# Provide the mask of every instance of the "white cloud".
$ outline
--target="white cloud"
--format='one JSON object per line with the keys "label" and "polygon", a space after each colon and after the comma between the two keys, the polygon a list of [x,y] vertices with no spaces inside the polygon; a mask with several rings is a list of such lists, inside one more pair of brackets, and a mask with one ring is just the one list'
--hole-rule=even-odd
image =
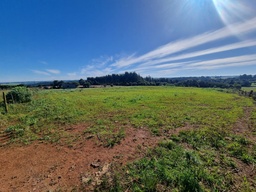
{"label": "white cloud", "polygon": [[99,67],[103,67],[110,63],[111,61],[112,63],[114,59],[113,56],[102,56],[96,59],[92,59],[90,63],[91,65]]}
{"label": "white cloud", "polygon": [[60,74],[60,71],[59,70],[51,69],[46,69],[45,71],[43,70],[31,70],[32,72],[37,74],[51,76],[49,75],[56,74]]}
{"label": "white cloud", "polygon": [[[83,76],[90,77],[99,76],[103,76],[107,74],[113,73],[115,71],[113,67],[111,67],[111,63],[115,62],[115,57],[113,56],[101,56],[100,58],[91,60],[91,62],[86,66],[81,69],[81,73]],[[117,55],[116,57],[118,57]]]}
{"label": "white cloud", "polygon": [[211,60],[205,61],[195,62],[190,64],[183,68],[190,69],[208,69],[219,68],[235,66],[256,65],[256,54],[251,54],[253,55],[247,55],[231,57],[218,59]]}
{"label": "white cloud", "polygon": [[190,58],[203,56],[207,55],[212,54],[238,49],[249,47],[256,46],[256,40],[252,39],[254,40],[248,40],[240,42],[222,46],[215,48],[205,49],[207,50],[198,51],[190,53],[178,55],[179,56],[168,57],[161,59],[150,61],[144,63],[139,66],[146,66],[148,67],[154,65],[158,65],[162,63],[165,63],[173,61],[188,59]]}
{"label": "white cloud", "polygon": [[54,74],[60,74],[60,71],[55,69],[46,69],[47,72]]}
{"label": "white cloud", "polygon": [[32,72],[38,74],[42,75],[46,75],[49,76],[50,74],[44,71],[36,70],[31,70]]}
{"label": "white cloud", "polygon": [[107,74],[109,74],[113,72],[113,70],[109,67],[104,68],[100,69],[96,66],[90,65],[86,67],[85,67],[81,70],[81,74],[87,77],[103,76]]}
{"label": "white cloud", "polygon": [[[213,69],[227,67],[251,65],[256,64],[255,62],[254,55],[236,56],[228,57],[219,59],[218,53],[225,52],[230,52],[234,50],[242,49],[256,46],[256,39],[249,39],[227,44],[222,44],[224,39],[235,36],[233,30],[242,35],[251,34],[252,32],[256,32],[256,17],[252,19],[242,23],[233,24],[214,31],[211,31],[185,39],[183,39],[168,43],[142,55],[137,56],[136,53],[120,57],[121,56],[103,56],[97,59],[93,59],[88,65],[81,70],[81,74],[82,74],[88,77],[97,76],[101,76],[113,73],[122,73],[126,71],[135,71],[142,75],[146,75],[161,76],[159,75],[165,76],[182,70],[201,69]],[[200,46],[206,44],[213,45],[215,44],[208,44],[215,42],[219,46],[215,46],[202,50],[198,49]],[[193,52],[193,48],[197,48],[197,50]],[[186,54],[181,52],[186,51]],[[232,28],[232,31],[229,29]]]}
{"label": "white cloud", "polygon": [[[229,30],[231,26],[233,30],[234,28],[238,34],[245,34],[250,33],[254,31],[256,31],[256,17],[244,23],[239,23],[228,26],[225,27],[215,31],[209,32],[202,34],[189,38],[172,42],[169,43],[158,48],[143,55],[136,57],[133,55],[129,58],[120,59],[119,61],[111,65],[114,67],[120,68],[130,66],[137,64],[144,63],[149,61],[156,60],[163,58],[169,55],[176,54],[182,51],[186,50],[208,43],[215,41],[221,40],[225,38],[232,37],[233,33]],[[233,47],[229,47],[230,50]],[[228,47],[225,48],[228,49]],[[238,46],[240,45],[235,45]]]}

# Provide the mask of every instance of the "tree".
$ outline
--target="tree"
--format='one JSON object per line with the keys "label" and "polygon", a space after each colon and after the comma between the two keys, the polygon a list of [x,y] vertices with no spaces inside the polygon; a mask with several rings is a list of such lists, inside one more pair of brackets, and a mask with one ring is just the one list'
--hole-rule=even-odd
{"label": "tree", "polygon": [[85,84],[85,80],[84,79],[80,79],[79,82],[80,85],[84,85]]}
{"label": "tree", "polygon": [[64,82],[65,81],[61,81],[55,80],[53,82],[53,87],[54,89],[58,89],[61,88]]}

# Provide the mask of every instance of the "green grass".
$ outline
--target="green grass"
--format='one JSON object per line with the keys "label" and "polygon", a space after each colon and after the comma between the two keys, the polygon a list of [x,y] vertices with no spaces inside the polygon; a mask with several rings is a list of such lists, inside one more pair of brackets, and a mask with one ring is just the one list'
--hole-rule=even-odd
{"label": "green grass", "polygon": [[[21,139],[29,140],[40,139],[45,136],[51,137],[51,134],[55,134],[62,131],[65,126],[78,123],[86,123],[89,127],[91,131],[96,130],[105,132],[109,130],[114,130],[116,127],[121,128],[128,124],[138,128],[143,127],[150,129],[154,134],[159,135],[163,134],[169,130],[182,127],[188,124],[197,126],[201,128],[208,127],[225,127],[225,129],[232,125],[243,112],[242,106],[251,106],[252,102],[248,99],[242,98],[232,94],[225,94],[208,89],[183,88],[161,87],[116,87],[118,88],[71,90],[60,90],[40,91],[35,93],[33,101],[27,104],[17,104],[9,105],[9,113],[6,115],[1,114],[0,126],[1,130],[14,126],[18,129],[23,129],[24,133]],[[0,111],[3,112],[3,106]]]}
{"label": "green grass", "polygon": [[191,150],[187,150],[178,145],[171,140],[160,143],[158,147],[154,149],[144,158],[128,166],[128,171],[124,172],[125,174],[121,176],[127,180],[124,181],[125,185],[120,186],[120,191],[124,190],[128,188],[132,191],[194,191],[204,191],[208,189],[212,189],[214,191],[222,190],[226,188],[225,184],[219,185],[224,181],[224,176],[218,176],[212,175],[210,171],[206,169],[203,159],[200,158],[200,154],[198,152]]}
{"label": "green grass", "polygon": [[252,90],[255,92],[256,92],[256,86],[251,86],[253,87],[242,87],[242,90],[249,92]]}
{"label": "green grass", "polygon": [[[188,149],[183,147],[184,142],[181,137],[179,142],[177,142],[177,136],[175,141],[171,139],[163,141],[157,147],[153,149],[143,158],[123,168],[119,171],[115,173],[114,178],[111,179],[116,181],[115,182],[102,185],[98,187],[98,191],[107,191],[111,188],[115,191],[125,191],[128,189],[131,191],[192,191],[190,192],[199,191],[253,191],[255,182],[249,182],[245,176],[237,179],[234,173],[237,167],[236,163],[233,157],[226,152],[201,144],[201,149]],[[234,153],[232,149],[230,153]],[[237,188],[233,188],[235,184]],[[254,157],[254,164],[255,162],[255,155]],[[179,135],[178,138],[183,136]]]}
{"label": "green grass", "polygon": [[[252,134],[256,135],[256,110],[252,99],[239,96],[235,94],[221,92],[211,89],[164,87],[112,87],[114,88],[63,90],[53,90],[35,91],[32,102],[24,104],[9,104],[9,114],[4,114],[3,106],[0,107],[0,129],[15,133],[12,142],[23,142],[28,143],[34,140],[43,140],[47,142],[56,142],[72,133],[64,130],[71,125],[80,123],[87,125],[82,134],[94,135],[98,137],[103,146],[112,147],[120,142],[125,136],[126,127],[145,128],[151,131],[155,135],[165,136],[166,140],[162,141],[157,147],[149,151],[145,157],[118,170],[113,176],[115,182],[104,182],[104,186],[99,186],[98,191],[113,189],[113,191],[124,191],[128,189],[132,191],[231,191],[235,181],[239,190],[251,189],[254,184],[252,178],[243,177],[239,178],[233,173],[239,163],[248,166],[256,164],[256,145],[244,135],[234,135],[232,130],[235,123],[244,116],[244,108],[251,108],[252,112],[249,123]],[[176,135],[170,135],[169,131],[182,127],[187,127],[191,129],[183,131]]]}

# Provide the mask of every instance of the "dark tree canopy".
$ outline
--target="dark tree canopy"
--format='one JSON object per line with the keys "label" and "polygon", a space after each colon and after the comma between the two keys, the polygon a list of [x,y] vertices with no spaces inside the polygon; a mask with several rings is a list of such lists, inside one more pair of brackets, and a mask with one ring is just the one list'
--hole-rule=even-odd
{"label": "dark tree canopy", "polygon": [[126,72],[123,74],[115,74],[99,77],[88,77],[87,80],[90,84],[99,85],[145,85],[145,81],[146,82],[143,77],[134,72]]}

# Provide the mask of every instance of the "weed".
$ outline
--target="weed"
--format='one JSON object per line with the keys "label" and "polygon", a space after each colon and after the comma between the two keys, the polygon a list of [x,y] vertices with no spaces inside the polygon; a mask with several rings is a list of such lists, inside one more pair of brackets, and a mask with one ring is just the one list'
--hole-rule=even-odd
{"label": "weed", "polygon": [[11,126],[6,129],[5,131],[6,133],[10,133],[12,138],[14,139],[18,137],[20,137],[24,135],[24,131],[25,131],[24,127],[23,127],[20,125],[14,125],[16,126]]}

